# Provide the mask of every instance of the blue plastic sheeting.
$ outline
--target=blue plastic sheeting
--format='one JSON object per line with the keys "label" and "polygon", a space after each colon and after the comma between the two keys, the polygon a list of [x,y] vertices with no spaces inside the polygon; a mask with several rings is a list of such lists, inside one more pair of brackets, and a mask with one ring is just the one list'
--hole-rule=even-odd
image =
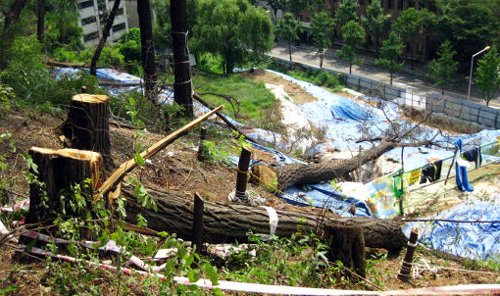
{"label": "blue plastic sheeting", "polygon": [[320,184],[308,185],[303,188],[295,187],[295,186],[287,188],[284,192],[286,194],[278,194],[279,197],[292,204],[303,206],[313,206],[321,208],[325,208],[344,217],[352,217],[348,210],[351,204],[355,204],[356,208],[355,216],[367,217],[371,217],[373,216],[369,208],[366,203],[355,198],[346,196],[340,193],[326,183],[322,183]]}
{"label": "blue plastic sheeting", "polygon": [[[420,238],[420,242],[429,247],[437,250],[467,258],[485,260],[487,259],[500,260],[500,223],[471,223],[437,222],[427,223],[417,222],[405,224],[404,229],[407,236],[413,227],[419,228]],[[500,205],[482,202],[471,204],[461,204],[450,210],[444,212],[432,218],[468,221],[497,221],[500,216]]]}
{"label": "blue plastic sheeting", "polygon": [[368,112],[364,109],[359,107],[359,105],[347,99],[343,100],[337,104],[331,106],[331,111],[334,118],[339,119],[358,121],[364,121],[368,120],[369,116]]}
{"label": "blue plastic sheeting", "polygon": [[96,74],[97,78],[124,84],[139,84],[141,83],[141,79],[139,77],[129,74],[125,72],[121,72],[113,69],[105,68],[99,68],[96,70]]}

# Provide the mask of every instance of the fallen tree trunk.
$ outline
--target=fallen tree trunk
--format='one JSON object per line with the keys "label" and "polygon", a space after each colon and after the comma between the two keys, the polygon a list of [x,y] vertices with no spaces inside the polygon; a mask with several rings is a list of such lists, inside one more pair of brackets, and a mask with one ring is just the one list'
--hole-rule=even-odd
{"label": "fallen tree trunk", "polygon": [[386,152],[398,146],[398,143],[382,140],[379,145],[348,160],[337,162],[327,162],[311,164],[294,163],[282,166],[273,167],[261,165],[253,166],[252,171],[252,182],[263,185],[272,190],[279,191],[291,186],[298,184],[317,183],[330,180],[344,176],[353,171],[358,167],[363,164],[376,159]]}
{"label": "fallen tree trunk", "polygon": [[[324,225],[352,227],[360,227],[363,231],[365,243],[367,247],[388,249],[391,253],[398,253],[408,241],[401,230],[400,225],[397,221],[389,220],[362,218],[338,218],[334,219],[306,214],[276,210],[278,221],[274,234],[281,237],[289,237],[298,231],[311,231],[322,234]],[[205,201],[203,217],[204,217],[204,241],[211,243],[244,242],[248,240],[249,231],[256,233],[269,235],[272,227],[267,209],[263,207],[254,207],[236,204],[224,204]],[[127,200],[127,220],[131,223],[136,223],[137,214],[142,214],[148,222],[148,227],[157,231],[165,231],[171,233],[176,233],[178,237],[187,240],[193,240],[192,228],[193,222],[193,203],[192,198],[188,198],[178,193],[147,189],[157,203],[158,211],[146,210],[138,203],[131,190],[124,188],[121,193]]]}

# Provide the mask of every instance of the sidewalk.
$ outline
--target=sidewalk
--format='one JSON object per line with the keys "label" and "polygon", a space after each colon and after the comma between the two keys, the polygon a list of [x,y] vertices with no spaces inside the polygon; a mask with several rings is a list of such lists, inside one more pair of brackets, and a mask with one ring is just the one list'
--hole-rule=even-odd
{"label": "sidewalk", "polygon": [[[425,73],[421,67],[415,66],[414,70],[410,70],[410,64],[406,63],[403,73],[398,73],[394,75],[393,84],[405,84],[414,88],[415,93],[424,96],[432,92],[441,93],[441,89],[434,86],[431,81],[424,77]],[[388,83],[390,82],[389,72],[374,65],[374,57],[367,55],[362,56],[363,60],[363,65],[352,65],[352,74],[357,75],[371,79]],[[314,48],[303,46],[292,46],[292,60],[295,62],[319,68],[319,56]],[[329,49],[326,53],[324,59],[323,68],[345,73],[349,73],[349,64],[344,60],[337,58],[333,49]],[[463,80],[463,82],[449,86],[445,91],[445,95],[456,98],[467,100],[467,95],[468,81]],[[282,44],[276,44],[268,55],[274,57],[289,60],[288,47]],[[473,87],[470,100],[480,104],[485,105],[484,101],[480,96],[478,90]],[[500,96],[490,101],[489,107],[500,109]]]}

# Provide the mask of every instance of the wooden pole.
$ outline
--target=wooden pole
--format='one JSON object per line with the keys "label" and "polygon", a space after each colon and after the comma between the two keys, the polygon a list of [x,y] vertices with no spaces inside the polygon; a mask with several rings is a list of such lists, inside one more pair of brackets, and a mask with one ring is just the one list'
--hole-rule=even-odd
{"label": "wooden pole", "polygon": [[447,182],[453,166],[455,164],[455,160],[457,155],[458,147],[455,147],[453,156],[451,165],[450,166],[445,180],[444,184],[446,187]]}
{"label": "wooden pole", "polygon": [[246,192],[248,179],[248,172],[251,156],[251,152],[247,148],[243,147],[242,148],[241,154],[239,159],[237,176],[235,193],[235,197],[245,202],[249,198]]}
{"label": "wooden pole", "polygon": [[191,71],[189,58],[188,39],[187,9],[186,0],[170,0],[170,12],[172,28],[171,32],[173,45],[173,59],[175,79],[174,86],[174,101],[179,105],[184,107],[184,116],[188,118],[193,118],[194,116],[192,97],[192,92]]}
{"label": "wooden pole", "polygon": [[204,225],[203,221],[204,209],[204,201],[197,192],[194,197],[193,220],[193,233],[192,246],[197,253],[201,253],[203,242]]}
{"label": "wooden pole", "polygon": [[206,139],[207,132],[207,128],[205,126],[201,126],[200,131],[199,148],[198,146],[197,159],[198,161],[202,161],[206,160],[207,154],[207,152],[205,148],[204,143]]}
{"label": "wooden pole", "polygon": [[398,279],[402,281],[406,281],[406,282],[410,280],[410,274],[412,266],[413,263],[412,263],[416,247],[417,247],[418,231],[415,227],[411,233],[406,254],[403,260],[402,268],[401,269],[398,275]]}
{"label": "wooden pole", "polygon": [[[185,134],[190,130],[197,126],[214,114],[214,113],[223,108],[223,106],[220,106],[209,112],[208,112],[194,120],[177,130],[173,132],[161,140],[157,142],[147,149],[140,154],[143,159],[147,159],[150,158],[176,140]],[[133,158],[121,164],[102,185],[94,196],[94,200],[98,199],[99,197],[107,195],[112,188],[120,182],[125,175],[137,166],[137,164],[134,158]]]}

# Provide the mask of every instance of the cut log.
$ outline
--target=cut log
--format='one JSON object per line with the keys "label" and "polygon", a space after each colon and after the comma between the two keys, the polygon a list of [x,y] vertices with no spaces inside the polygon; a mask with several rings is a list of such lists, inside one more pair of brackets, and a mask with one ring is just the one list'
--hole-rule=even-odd
{"label": "cut log", "polygon": [[103,157],[104,161],[104,167],[108,170],[113,170],[114,164],[111,155],[111,145],[109,133],[109,98],[104,95],[79,94],[72,97],[67,119],[62,125],[61,130],[62,134],[70,141],[72,148],[83,150],[88,150],[100,153]]}
{"label": "cut log", "polygon": [[261,165],[253,166],[252,171],[252,177],[251,181],[257,184],[264,185],[269,189],[276,191],[280,191],[290,186],[301,184],[309,184],[322,182],[342,177],[351,172],[363,164],[376,159],[386,152],[396,147],[397,143],[382,140],[379,145],[362,153],[359,157],[355,157],[351,159],[338,162],[328,162],[309,164],[296,163],[274,167]]}
{"label": "cut log", "polygon": [[[299,213],[276,210],[278,217],[278,224],[274,234],[283,237],[289,237],[298,231],[313,231],[319,233],[323,232],[322,225],[356,226],[362,229],[367,247],[388,249],[391,253],[398,253],[405,245],[407,240],[401,230],[399,222],[392,220],[361,218],[341,218],[333,219]],[[263,207],[254,207],[236,204],[224,204],[205,201],[204,208],[204,235],[205,241],[211,243],[246,242],[249,232],[264,234],[270,234],[270,220],[267,210]],[[173,192],[167,192],[149,189],[148,190],[157,203],[158,211],[147,211],[138,203],[130,190],[126,188],[122,190],[122,194],[127,200],[126,210],[128,222],[135,224],[137,214],[141,214],[148,220],[148,227],[154,230],[176,233],[178,237],[187,240],[193,240],[192,226],[193,208],[192,199]]]}
{"label": "cut log", "polygon": [[[93,191],[97,189],[100,184],[100,172],[103,159],[99,153],[72,149],[51,150],[42,148],[33,147],[28,151],[37,167],[37,172],[32,169],[31,172],[37,176],[37,182],[30,183],[30,206],[28,215],[26,219],[26,223],[40,223],[43,225],[50,225],[57,216],[69,216],[86,218],[88,212],[91,208],[92,195]],[[69,204],[76,204],[70,188],[76,184],[79,184],[82,191],[82,196],[88,196],[85,206],[74,207]],[[91,179],[90,187],[84,183],[86,179]]]}

